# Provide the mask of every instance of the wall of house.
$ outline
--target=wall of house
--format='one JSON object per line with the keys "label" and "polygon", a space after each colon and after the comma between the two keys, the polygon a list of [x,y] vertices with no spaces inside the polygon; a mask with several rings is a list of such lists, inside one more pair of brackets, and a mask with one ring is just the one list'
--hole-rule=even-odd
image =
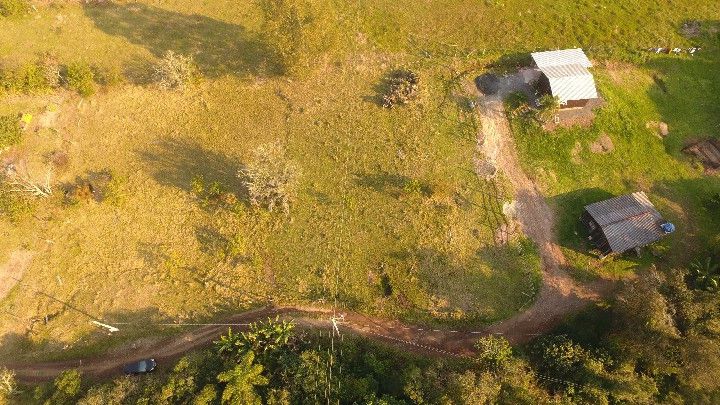
{"label": "wall of house", "polygon": [[581,217],[581,221],[585,226],[588,231],[590,238],[590,242],[594,245],[601,251],[602,255],[607,255],[612,253],[609,243],[602,229],[596,221],[592,217],[587,211],[584,211]]}

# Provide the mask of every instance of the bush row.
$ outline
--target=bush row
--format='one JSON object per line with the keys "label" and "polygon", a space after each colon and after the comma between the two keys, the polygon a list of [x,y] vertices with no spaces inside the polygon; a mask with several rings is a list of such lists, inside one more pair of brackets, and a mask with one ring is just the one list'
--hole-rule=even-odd
{"label": "bush row", "polygon": [[[119,68],[106,69],[91,65],[85,62],[75,62],[64,65],[50,55],[45,55],[37,61],[28,63],[18,66],[0,66],[0,92],[25,93],[38,93],[62,87],[75,91],[85,97],[94,94],[98,85],[116,85],[126,80]],[[182,90],[200,75],[192,57],[177,54],[169,50],[162,59],[154,66],[153,73],[154,82],[162,89],[173,89]]]}
{"label": "bush row", "polygon": [[67,65],[61,65],[54,57],[46,56],[38,61],[24,64],[16,67],[6,67],[0,68],[0,91],[20,93],[37,93],[64,86],[69,89],[76,91],[83,96],[93,95],[96,90],[96,77],[104,75],[98,75],[97,69],[84,62],[74,62]]}

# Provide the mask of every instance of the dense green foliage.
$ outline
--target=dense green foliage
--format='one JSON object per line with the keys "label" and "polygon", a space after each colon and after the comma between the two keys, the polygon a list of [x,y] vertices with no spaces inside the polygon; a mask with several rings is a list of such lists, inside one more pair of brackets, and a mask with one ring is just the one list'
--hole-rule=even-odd
{"label": "dense green foliage", "polygon": [[0,0],[0,16],[9,17],[16,16],[20,16],[28,13],[30,9],[30,5],[28,0]]}
{"label": "dense green foliage", "polygon": [[20,125],[20,121],[16,115],[7,115],[3,116],[0,116],[0,149],[2,149],[19,143],[22,138],[22,129]]}
{"label": "dense green foliage", "polygon": [[96,87],[94,76],[94,72],[88,64],[84,62],[75,62],[68,65],[65,70],[63,79],[67,88],[78,92],[81,96],[86,97],[95,93]]}
{"label": "dense green foliage", "polygon": [[295,74],[302,73],[308,70],[312,62],[316,62],[319,57],[332,46],[334,39],[334,30],[335,22],[330,2],[323,0],[259,0],[259,4],[264,18],[263,29],[265,39],[277,59],[278,67],[282,73]]}
{"label": "dense green foliage", "polygon": [[[232,354],[224,344],[218,344],[215,349],[196,353],[180,359],[171,371],[144,377],[121,377],[109,382],[90,385],[81,396],[80,404],[116,403],[253,404],[257,403],[280,404],[356,403],[369,404],[464,404],[471,405],[497,403],[510,404],[534,404],[548,402],[550,398],[539,386],[526,362],[513,354],[507,343],[498,338],[486,339],[487,346],[500,348],[482,356],[494,359],[491,364],[469,360],[447,362],[419,357],[372,344],[366,340],[353,337],[293,331],[289,323],[271,321],[253,325],[249,331],[241,335],[224,335],[218,342],[235,341],[237,337],[246,342],[261,340],[272,345],[256,346],[265,354],[256,357],[250,346],[232,345]],[[52,385],[48,384],[37,389],[33,400],[21,395],[16,399],[27,398],[30,403],[41,403],[48,398],[68,398],[77,396],[75,373],[66,373]]]}

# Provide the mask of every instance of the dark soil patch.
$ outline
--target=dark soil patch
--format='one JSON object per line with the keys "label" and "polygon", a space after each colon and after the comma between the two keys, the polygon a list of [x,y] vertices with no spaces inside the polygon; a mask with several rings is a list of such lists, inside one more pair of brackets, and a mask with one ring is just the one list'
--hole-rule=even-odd
{"label": "dark soil patch", "polygon": [[714,139],[707,139],[696,143],[683,149],[684,152],[698,159],[703,165],[707,173],[720,173],[720,140]]}
{"label": "dark soil patch", "polygon": [[696,20],[689,20],[685,22],[681,25],[680,32],[684,37],[689,38],[694,38],[698,37],[702,34],[702,30],[701,23]]}
{"label": "dark soil patch", "polygon": [[606,134],[604,133],[599,136],[595,142],[591,143],[589,148],[592,153],[601,154],[606,154],[612,152],[614,149],[614,145],[611,138]]}

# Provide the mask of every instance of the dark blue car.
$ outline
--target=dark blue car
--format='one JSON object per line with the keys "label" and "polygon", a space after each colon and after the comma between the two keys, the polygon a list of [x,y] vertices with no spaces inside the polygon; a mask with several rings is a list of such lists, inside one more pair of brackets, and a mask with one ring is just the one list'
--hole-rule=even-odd
{"label": "dark blue car", "polygon": [[157,364],[154,359],[145,359],[129,364],[125,365],[123,369],[126,374],[136,375],[149,373],[155,370]]}

